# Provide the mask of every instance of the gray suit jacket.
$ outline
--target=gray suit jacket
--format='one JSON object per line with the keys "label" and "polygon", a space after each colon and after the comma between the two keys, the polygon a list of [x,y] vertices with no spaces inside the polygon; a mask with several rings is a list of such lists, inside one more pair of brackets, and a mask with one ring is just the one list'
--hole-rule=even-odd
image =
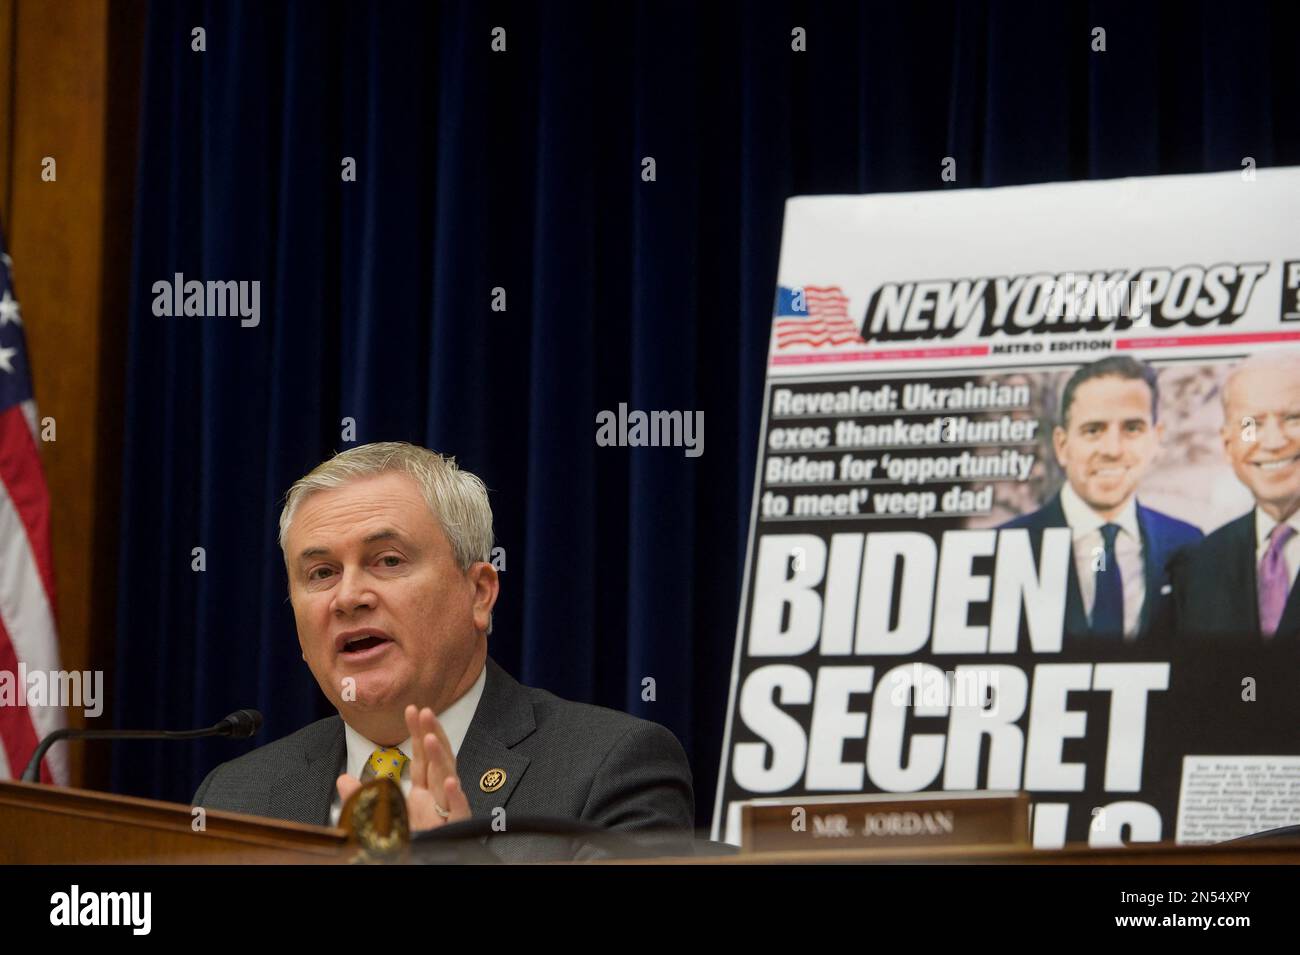
{"label": "gray suit jacket", "polygon": [[[457,756],[458,775],[474,816],[490,817],[495,807],[506,807],[506,828],[511,816],[540,815],[580,820],[621,831],[671,831],[690,833],[695,820],[691,772],[677,737],[660,725],[605,708],[562,700],[549,692],[521,685],[489,657],[483,693]],[[327,826],[337,777],[347,769],[344,723],[336,714],[214,768],[195,793],[193,805]],[[538,855],[516,840],[493,839],[489,846],[504,858],[528,858]],[[485,792],[479,783],[484,773],[494,769],[505,771],[505,782],[496,792]]]}

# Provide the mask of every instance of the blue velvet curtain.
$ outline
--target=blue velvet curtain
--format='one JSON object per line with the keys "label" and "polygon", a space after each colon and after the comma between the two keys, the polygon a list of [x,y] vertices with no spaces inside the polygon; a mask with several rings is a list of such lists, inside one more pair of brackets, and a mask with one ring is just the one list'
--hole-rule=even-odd
{"label": "blue velvet curtain", "polygon": [[[918,190],[1215,170],[1300,163],[1298,22],[1290,4],[1093,3],[733,3],[153,3],[148,24],[134,238],[114,719],[122,727],[207,725],[241,705],[264,711],[266,742],[329,712],[299,655],[276,533],[279,499],[292,481],[344,444],[343,418],[355,419],[356,442],[405,438],[453,455],[488,482],[506,564],[490,652],[523,682],[665,723],[684,743],[695,771],[700,824],[708,823],[720,751],[751,498],[769,321],[785,197],[797,194]],[[194,745],[121,744],[113,752],[115,790],[185,802],[208,769],[250,746],[223,741]],[[596,447],[595,414],[623,402],[632,408],[704,411],[705,453]],[[155,317],[152,284],[174,277],[261,282],[260,324],[242,328],[239,319]],[[956,159],[956,183],[940,181],[943,158]],[[807,52],[792,51],[793,28],[805,28]],[[344,157],[356,159],[356,182],[342,181]],[[656,181],[642,181],[643,157],[655,159]],[[505,52],[492,50],[493,27],[505,28]],[[1105,52],[1092,51],[1094,27],[1105,29]],[[643,677],[656,680],[655,700],[642,700]]]}

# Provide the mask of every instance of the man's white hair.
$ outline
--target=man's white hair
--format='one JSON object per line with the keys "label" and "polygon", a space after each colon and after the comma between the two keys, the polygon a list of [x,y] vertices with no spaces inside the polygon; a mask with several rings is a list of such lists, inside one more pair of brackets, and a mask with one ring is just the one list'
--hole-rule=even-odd
{"label": "man's white hair", "polygon": [[1225,379],[1222,387],[1221,396],[1225,419],[1225,428],[1236,426],[1228,422],[1227,417],[1230,407],[1232,389],[1237,379],[1244,375],[1255,374],[1275,370],[1279,370],[1300,376],[1300,350],[1287,350],[1287,351],[1258,354],[1248,357],[1232,367]]}
{"label": "man's white hair", "polygon": [[[493,520],[486,487],[476,475],[457,466],[455,459],[406,442],[376,442],[349,449],[320,464],[293,484],[287,493],[279,522],[279,543],[284,552],[288,529],[298,508],[307,497],[320,490],[340,487],[352,481],[391,472],[404,472],[416,480],[431,511],[440,524],[450,544],[458,566],[465,572],[476,561],[490,561],[493,538]],[[285,552],[286,564],[290,556]]]}

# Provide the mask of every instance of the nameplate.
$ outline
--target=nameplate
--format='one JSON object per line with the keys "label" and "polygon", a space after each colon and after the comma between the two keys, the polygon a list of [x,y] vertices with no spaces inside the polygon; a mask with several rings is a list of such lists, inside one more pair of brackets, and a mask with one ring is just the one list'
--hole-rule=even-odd
{"label": "nameplate", "polygon": [[742,852],[827,850],[981,845],[1029,847],[1029,796],[1024,793],[937,793],[931,794],[807,797],[750,800],[740,805]]}

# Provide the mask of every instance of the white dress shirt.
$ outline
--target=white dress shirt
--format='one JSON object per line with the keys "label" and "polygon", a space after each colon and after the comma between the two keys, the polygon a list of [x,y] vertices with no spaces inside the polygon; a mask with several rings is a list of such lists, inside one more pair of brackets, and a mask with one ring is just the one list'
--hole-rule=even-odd
{"label": "white dress shirt", "polygon": [[[458,754],[483,692],[487,668],[485,664],[473,686],[442,713],[437,714],[437,718],[446,734],[454,755]],[[346,773],[362,781],[374,778],[375,774],[368,764],[370,756],[379,745],[368,739],[345,722],[345,736],[347,755]],[[403,796],[408,795],[412,787],[410,776],[410,760],[413,752],[412,741],[410,736],[396,747],[407,757],[399,783]],[[331,807],[330,824],[337,827],[341,815],[342,803],[336,787]]]}
{"label": "white dress shirt", "polygon": [[1085,610],[1090,620],[1096,592],[1095,563],[1104,552],[1104,540],[1100,529],[1107,523],[1116,523],[1120,528],[1115,541],[1115,551],[1123,588],[1124,636],[1126,640],[1133,640],[1138,632],[1146,591],[1142,538],[1137,518],[1135,497],[1131,497],[1123,510],[1111,521],[1105,520],[1080,498],[1068,482],[1061,489],[1061,504],[1072,533],[1075,566]]}
{"label": "white dress shirt", "polygon": [[[1286,523],[1297,531],[1282,548],[1282,556],[1288,573],[1288,577],[1293,587],[1300,567],[1300,511],[1289,517]],[[1270,534],[1279,523],[1257,506],[1255,510],[1255,522],[1257,542],[1255,566],[1257,578],[1259,566],[1270,544]]]}

